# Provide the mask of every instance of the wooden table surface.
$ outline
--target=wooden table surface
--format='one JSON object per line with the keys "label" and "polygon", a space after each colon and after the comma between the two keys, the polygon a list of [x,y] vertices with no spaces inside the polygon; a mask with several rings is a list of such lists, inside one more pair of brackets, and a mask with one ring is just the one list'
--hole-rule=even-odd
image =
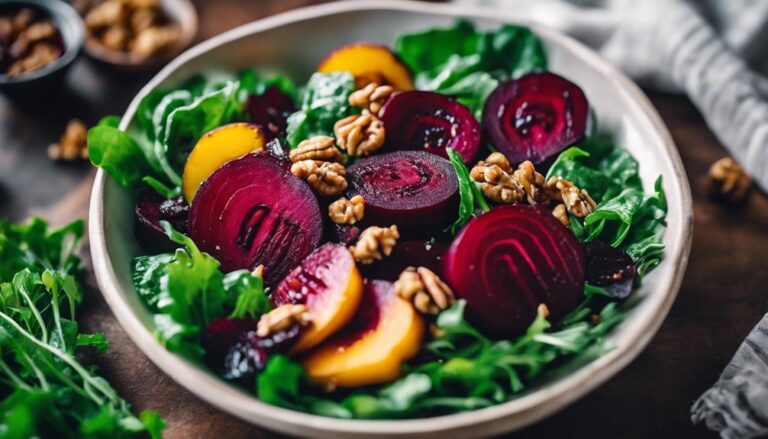
{"label": "wooden table surface", "polygon": [[[706,198],[703,187],[709,164],[727,154],[685,97],[654,94],[649,95],[671,131],[690,179],[694,201],[694,239],[690,262],[680,293],[664,325],[645,351],[632,364],[596,391],[555,415],[516,434],[520,438],[573,437],[607,438],[692,437],[715,437],[703,428],[690,425],[688,411],[693,401],[713,382],[751,328],[768,309],[768,265],[762,258],[768,248],[768,198],[756,191],[744,208],[736,209],[717,204]],[[87,164],[58,164],[47,160],[46,147],[57,139],[70,118],[77,117],[90,124],[107,114],[120,114],[152,73],[127,75],[101,69],[82,58],[75,65],[61,94],[14,102],[0,96],[0,216],[19,221],[36,213],[58,224],[77,218],[85,218],[93,171]],[[157,407],[168,421],[167,438],[209,438],[276,437],[218,411],[185,391],[150,363],[117,324],[92,282],[81,317],[87,330],[105,331],[110,340],[110,353],[95,359],[103,373],[137,410]],[[236,25],[317,1],[307,0],[213,0],[195,2],[202,18],[198,39],[202,40]]]}

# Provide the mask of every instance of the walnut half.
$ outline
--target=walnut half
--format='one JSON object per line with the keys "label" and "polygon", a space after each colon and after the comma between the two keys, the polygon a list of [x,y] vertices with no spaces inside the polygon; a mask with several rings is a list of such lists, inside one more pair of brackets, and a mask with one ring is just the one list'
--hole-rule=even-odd
{"label": "walnut half", "polygon": [[305,180],[318,194],[326,196],[333,196],[341,194],[347,188],[346,171],[343,165],[339,163],[314,160],[304,160],[294,163],[291,167],[291,173],[295,176]]}
{"label": "walnut half", "polygon": [[370,264],[377,260],[382,260],[384,256],[389,256],[400,236],[396,225],[393,225],[388,228],[373,226],[369,227],[362,232],[356,244],[349,249],[356,261],[362,264]]}
{"label": "walnut half", "polygon": [[743,167],[730,157],[726,157],[717,161],[710,167],[709,174],[709,181],[708,190],[711,197],[729,203],[736,204],[744,201],[747,197],[751,188],[751,178],[744,169]]}
{"label": "walnut half", "polygon": [[394,285],[396,294],[406,300],[413,303],[414,307],[420,312],[424,314],[435,315],[451,306],[455,301],[454,294],[450,287],[446,284],[433,272],[425,267],[409,267],[403,271]]}

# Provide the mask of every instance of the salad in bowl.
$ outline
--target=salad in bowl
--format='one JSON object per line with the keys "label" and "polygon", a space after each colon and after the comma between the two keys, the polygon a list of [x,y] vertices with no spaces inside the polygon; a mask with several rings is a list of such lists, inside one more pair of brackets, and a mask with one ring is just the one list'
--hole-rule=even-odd
{"label": "salad in bowl", "polygon": [[152,316],[156,337],[167,350],[189,359],[268,404],[317,415],[349,419],[395,419],[428,417],[483,408],[509,401],[548,376],[599,357],[612,348],[606,337],[632,310],[634,290],[663,257],[667,208],[660,175],[654,187],[643,188],[637,160],[602,129],[583,89],[565,76],[549,71],[545,46],[529,28],[510,24],[486,31],[460,20],[455,25],[400,35],[391,45],[353,41],[329,53],[311,76],[301,79],[249,69],[227,75],[193,76],[179,87],[154,89],[137,106],[134,130],[119,131],[116,117],[107,118],[88,132],[90,159],[135,196],[135,236],[145,253],[130,261],[134,292]]}

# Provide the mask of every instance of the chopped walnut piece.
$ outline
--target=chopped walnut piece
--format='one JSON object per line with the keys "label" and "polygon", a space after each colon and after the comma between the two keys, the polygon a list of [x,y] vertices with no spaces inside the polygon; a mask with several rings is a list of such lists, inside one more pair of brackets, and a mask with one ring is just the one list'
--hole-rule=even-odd
{"label": "chopped walnut piece", "polygon": [[295,176],[303,179],[318,193],[325,196],[333,196],[338,195],[344,191],[347,187],[347,182],[345,177],[346,173],[344,166],[338,163],[312,160],[302,160],[291,165],[291,173]]}
{"label": "chopped walnut piece", "polygon": [[595,210],[596,206],[596,202],[591,198],[586,190],[580,189],[572,182],[560,177],[551,177],[546,183],[545,190],[549,197],[555,201],[562,201],[569,213],[579,218],[584,218]]}
{"label": "chopped walnut piece", "polygon": [[550,311],[547,305],[543,303],[538,305],[537,309],[537,313],[545,318],[549,317],[550,313]]}
{"label": "chopped walnut piece", "polygon": [[408,267],[403,271],[394,285],[396,294],[406,300],[413,303],[415,308],[420,312],[424,314],[436,315],[441,311],[448,308],[456,301],[453,292],[434,272],[425,267]]}
{"label": "chopped walnut piece", "polygon": [[343,197],[330,204],[328,210],[329,216],[334,223],[339,224],[354,224],[363,219],[365,203],[363,196],[357,195],[348,200]]}
{"label": "chopped walnut piece", "polygon": [[561,203],[556,205],[552,212],[553,216],[561,223],[566,227],[570,227],[570,221],[567,210],[564,204]]}
{"label": "chopped walnut piece", "polygon": [[525,196],[525,191],[523,187],[513,179],[509,172],[511,167],[505,157],[499,153],[493,153],[484,161],[480,161],[470,170],[470,178],[480,184],[480,188],[484,196],[497,203],[505,204],[521,202]]}
{"label": "chopped walnut piece", "polygon": [[129,31],[124,27],[120,25],[115,25],[107,28],[103,33],[101,39],[103,46],[109,49],[121,51],[126,49],[129,42],[130,36]]}
{"label": "chopped walnut piece", "polygon": [[350,105],[367,110],[373,115],[377,115],[386,100],[393,94],[395,90],[392,86],[386,85],[380,85],[374,81],[364,87],[352,93],[349,97],[349,101]]}
{"label": "chopped walnut piece", "polygon": [[9,68],[7,73],[9,76],[13,76],[39,69],[44,67],[53,62],[60,57],[61,53],[57,47],[46,42],[41,42],[34,45],[29,55],[14,62]]}
{"label": "chopped walnut piece", "polygon": [[147,28],[139,32],[130,44],[129,49],[132,54],[144,57],[149,57],[174,44],[181,37],[181,32],[177,26],[172,25],[166,26],[156,26]]}
{"label": "chopped walnut piece", "polygon": [[730,157],[726,157],[715,162],[710,168],[708,189],[711,196],[716,199],[729,203],[736,204],[745,200],[751,189],[751,178],[744,169],[743,167]]}
{"label": "chopped walnut piece", "polygon": [[337,145],[351,156],[361,156],[368,155],[380,148],[383,144],[385,139],[385,134],[383,123],[377,118],[371,114],[362,114],[360,115],[352,115],[338,121],[334,126],[334,132],[336,136]]}
{"label": "chopped walnut piece", "polygon": [[334,138],[327,136],[316,136],[299,143],[297,147],[289,152],[289,157],[292,162],[296,162],[309,159],[314,160],[337,162],[341,162],[342,158],[341,152],[336,147],[334,143]]}
{"label": "chopped walnut piece", "polygon": [[396,225],[393,225],[388,228],[373,226],[367,228],[361,233],[357,243],[349,248],[353,256],[359,263],[366,264],[370,264],[376,260],[382,260],[384,256],[390,255],[400,235]]}
{"label": "chopped walnut piece", "polygon": [[312,321],[306,305],[302,304],[287,304],[280,306],[261,316],[257,326],[256,334],[260,337],[266,337],[278,331],[286,330],[295,324],[306,326]]}
{"label": "chopped walnut piece", "polygon": [[543,188],[545,183],[544,176],[536,171],[532,162],[526,160],[518,165],[517,169],[512,173],[512,179],[518,183],[524,189],[529,204],[533,205],[546,202],[547,198]]}
{"label": "chopped walnut piece", "polygon": [[125,20],[127,12],[126,6],[122,1],[108,0],[97,4],[92,8],[88,12],[85,16],[85,23],[88,29],[92,30],[102,28],[121,23]]}
{"label": "chopped walnut piece", "polygon": [[88,159],[87,140],[87,128],[79,119],[72,119],[68,124],[58,143],[50,145],[48,149],[48,154],[50,158],[54,160],[71,161],[78,159]]}

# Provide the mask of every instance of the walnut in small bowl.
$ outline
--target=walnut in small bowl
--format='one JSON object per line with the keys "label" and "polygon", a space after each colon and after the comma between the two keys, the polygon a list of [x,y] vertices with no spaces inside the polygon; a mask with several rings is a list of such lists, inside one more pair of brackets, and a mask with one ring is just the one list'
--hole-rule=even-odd
{"label": "walnut in small bowl", "polygon": [[83,16],[86,28],[86,50],[88,54],[99,60],[115,66],[134,68],[151,67],[163,63],[176,55],[191,42],[196,31],[197,21],[194,9],[187,0],[79,0],[76,6]]}
{"label": "walnut in small bowl", "polygon": [[17,76],[41,69],[51,64],[61,57],[65,50],[64,43],[60,32],[54,21],[43,11],[28,7],[23,7],[18,9],[4,12],[0,16],[0,72],[9,76]]}

